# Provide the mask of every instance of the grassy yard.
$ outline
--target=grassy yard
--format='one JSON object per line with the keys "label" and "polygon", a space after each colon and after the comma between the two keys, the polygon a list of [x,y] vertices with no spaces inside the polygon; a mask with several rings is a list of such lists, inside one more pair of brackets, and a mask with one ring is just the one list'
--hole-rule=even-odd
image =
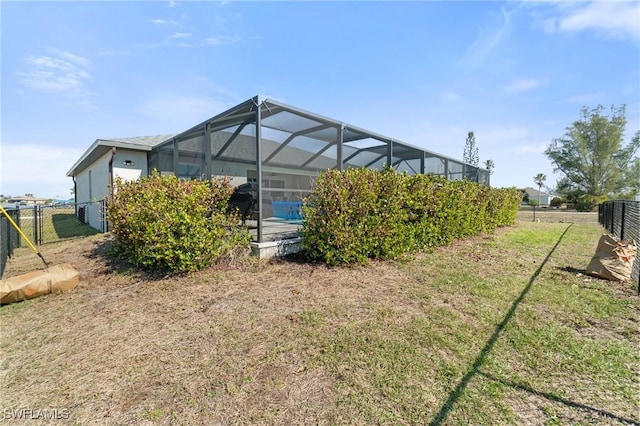
{"label": "grassy yard", "polygon": [[[47,243],[56,242],[65,239],[75,238],[89,236],[98,234],[98,231],[90,226],[79,221],[75,214],[75,208],[50,208],[46,207],[42,209],[42,222],[41,226],[42,232],[42,242]],[[33,209],[23,209],[21,213],[19,226],[28,238],[34,242],[34,213]],[[29,244],[23,241],[22,245],[26,246]]]}
{"label": "grassy yard", "polygon": [[[108,263],[103,255],[109,245],[101,236],[49,245],[42,251],[51,263],[70,262],[81,271],[81,285],[72,293],[48,296],[0,308],[1,409],[69,409],[69,424],[313,424],[465,425],[470,424],[639,424],[640,303],[632,284],[616,284],[589,278],[583,275],[601,232],[597,225],[522,221],[493,235],[471,238],[403,262],[375,262],[366,267],[332,268],[283,260],[265,262],[250,258],[238,260],[237,264],[179,277],[148,277]],[[20,250],[8,265],[6,276],[39,267],[36,257]]]}
{"label": "grassy yard", "polygon": [[[536,221],[541,222],[548,222],[571,223],[581,224],[592,223],[594,224],[598,223],[598,212],[579,212],[574,210],[570,210],[549,208],[536,208],[535,215]],[[532,207],[528,206],[522,206],[517,213],[517,219],[523,221],[534,221],[534,212]]]}

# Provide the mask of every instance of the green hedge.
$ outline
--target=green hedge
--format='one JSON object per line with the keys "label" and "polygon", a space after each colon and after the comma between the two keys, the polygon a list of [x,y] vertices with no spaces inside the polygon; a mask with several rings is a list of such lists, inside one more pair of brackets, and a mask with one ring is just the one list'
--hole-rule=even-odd
{"label": "green hedge", "polygon": [[506,189],[497,189],[466,181],[451,181],[435,176],[398,174],[390,168],[380,171],[362,168],[343,171],[329,170],[318,177],[315,188],[303,207],[303,248],[308,257],[332,265],[358,263],[366,263],[370,258],[389,259],[429,247],[448,244],[455,239],[492,231],[498,227],[513,224],[522,194],[514,188]]}
{"label": "green hedge", "polygon": [[117,181],[115,198],[108,206],[108,216],[112,233],[115,238],[115,253],[124,257],[132,264],[144,269],[176,272],[193,271],[210,266],[222,257],[239,248],[248,247],[250,235],[246,228],[239,226],[237,216],[228,214],[228,200],[233,190],[228,181],[213,179],[209,181],[181,181],[173,176],[162,176],[156,173],[136,181],[127,182]]}

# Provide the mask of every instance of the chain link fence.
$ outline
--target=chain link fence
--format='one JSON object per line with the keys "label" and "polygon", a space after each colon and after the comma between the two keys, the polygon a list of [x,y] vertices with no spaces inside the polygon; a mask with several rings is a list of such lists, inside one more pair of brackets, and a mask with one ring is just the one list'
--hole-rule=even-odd
{"label": "chain link fence", "polygon": [[[70,239],[89,236],[107,231],[107,224],[103,201],[89,203],[27,206],[4,207],[26,236],[36,245],[40,245]],[[12,256],[14,248],[26,246],[26,242],[22,241],[21,236],[3,214],[0,220],[0,278],[4,271],[8,257]],[[98,212],[93,217],[93,222],[89,225],[89,212]]]}
{"label": "chain link fence", "polygon": [[[5,215],[0,215],[0,277],[2,277],[8,258],[12,255],[15,248],[20,246],[21,241],[20,236],[16,229],[14,228]],[[19,224],[20,210],[16,209],[12,209],[7,211],[10,217],[17,223]]]}
{"label": "chain link fence", "polygon": [[[609,201],[599,205],[598,216],[599,223],[610,233],[622,240],[634,240],[636,244],[640,246],[640,201],[621,201]],[[637,255],[633,267],[632,277],[638,284],[638,291],[640,295],[640,255]]]}

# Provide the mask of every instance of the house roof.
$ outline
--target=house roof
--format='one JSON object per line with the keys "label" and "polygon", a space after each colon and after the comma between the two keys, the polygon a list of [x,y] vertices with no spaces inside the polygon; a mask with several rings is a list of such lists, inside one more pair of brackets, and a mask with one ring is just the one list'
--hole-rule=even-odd
{"label": "house roof", "polygon": [[538,192],[538,190],[537,188],[527,187],[522,190],[524,191],[530,196],[538,196],[538,194],[541,196],[549,196],[549,194],[542,191]]}
{"label": "house roof", "polygon": [[29,202],[46,201],[46,199],[44,198],[39,198],[31,196],[15,196],[10,198],[6,201],[11,202],[18,202],[22,201]]}
{"label": "house roof", "polygon": [[138,151],[151,151],[152,148],[176,136],[170,133],[166,135],[162,135],[122,138],[102,139],[98,139],[91,145],[74,165],[67,171],[67,176],[72,177],[76,175],[105,154],[110,151],[112,147]]}

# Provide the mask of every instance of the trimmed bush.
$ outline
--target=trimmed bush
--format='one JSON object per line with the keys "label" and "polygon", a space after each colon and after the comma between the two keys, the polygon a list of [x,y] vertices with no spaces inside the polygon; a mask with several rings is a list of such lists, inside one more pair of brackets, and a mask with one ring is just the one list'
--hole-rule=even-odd
{"label": "trimmed bush", "polygon": [[132,264],[147,270],[158,270],[174,272],[194,271],[210,266],[222,257],[236,249],[247,246],[251,237],[246,228],[239,226],[237,216],[227,214],[228,200],[233,190],[228,181],[213,179],[209,181],[181,181],[175,176],[163,176],[156,173],[136,181],[126,182],[118,181],[116,195],[108,207],[108,216],[115,239],[115,253],[124,257]]}
{"label": "trimmed bush", "polygon": [[445,245],[455,239],[492,231],[498,227],[513,224],[522,197],[517,189],[495,189],[467,181],[449,181],[442,177],[435,176],[398,174],[390,168],[380,171],[362,168],[343,171],[329,170],[318,177],[315,188],[303,207],[303,248],[310,259],[324,262],[330,265],[364,263],[371,259],[394,259],[407,253],[434,246]]}

